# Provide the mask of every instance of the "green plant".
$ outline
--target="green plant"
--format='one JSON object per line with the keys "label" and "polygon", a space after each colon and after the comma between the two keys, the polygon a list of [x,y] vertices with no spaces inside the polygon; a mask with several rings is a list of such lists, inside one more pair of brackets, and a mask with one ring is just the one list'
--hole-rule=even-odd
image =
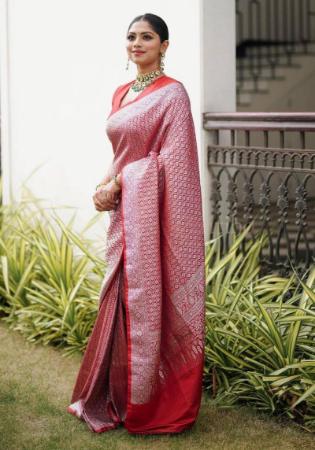
{"label": "green plant", "polygon": [[315,296],[314,292],[315,268],[311,269],[307,281],[301,281],[295,273],[287,279],[272,274],[261,277],[259,270],[259,256],[264,245],[264,237],[245,243],[249,230],[247,229],[236,238],[228,253],[224,255],[220,254],[219,238],[208,242],[206,252],[206,288],[207,292],[206,311],[206,345],[205,388],[211,391],[217,405],[232,407],[241,403],[251,404],[255,407],[268,413],[283,414],[315,430],[315,349],[314,345],[315,327]]}
{"label": "green plant", "polygon": [[84,350],[97,314],[99,291],[106,266],[104,261],[96,256],[96,252],[91,242],[73,230],[73,218],[66,226],[56,214],[47,215],[44,210],[32,202],[25,202],[4,207],[0,241],[1,262],[0,267],[0,309],[5,315],[2,319],[15,329],[19,331],[29,340],[64,347],[67,354]]}
{"label": "green plant", "polygon": [[[295,420],[308,429],[315,430],[315,349],[314,345],[315,327],[315,268],[311,268],[307,278],[300,279],[296,273],[286,279],[272,274],[263,277],[260,272],[260,257],[265,241],[263,236],[253,241],[248,240],[249,227],[233,239],[235,240],[226,254],[221,254],[219,238],[206,243],[206,356],[204,374],[206,392],[211,392],[215,404],[229,409],[243,403],[249,404],[267,413],[284,415]],[[84,236],[84,232],[74,232],[74,217],[66,224],[54,213],[47,214],[37,201],[32,200],[1,207],[0,260],[0,311],[9,326],[19,331],[30,341],[62,347],[65,355],[84,351],[97,315],[100,288],[106,267],[105,261],[98,257],[94,244]]]}

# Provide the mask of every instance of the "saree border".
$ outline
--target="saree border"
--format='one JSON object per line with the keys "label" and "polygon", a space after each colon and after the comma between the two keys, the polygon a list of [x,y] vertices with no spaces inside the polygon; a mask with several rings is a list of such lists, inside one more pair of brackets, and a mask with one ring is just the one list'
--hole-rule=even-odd
{"label": "saree border", "polygon": [[[139,101],[143,98],[157,90],[174,83],[178,83],[182,84],[180,81],[166,75],[159,78],[153,83],[141,92],[137,97],[123,105],[120,106],[120,103],[126,92],[123,92],[136,80],[133,80],[120,86],[115,92],[113,98],[113,105],[111,110],[106,120],[110,119],[113,115],[119,112],[126,107],[132,105],[139,100]],[[116,100],[118,95],[118,101]],[[122,96],[119,95],[122,93]]]}
{"label": "saree border", "polygon": [[122,174],[121,179],[121,189],[122,194],[121,205],[122,230],[123,250],[123,262],[124,284],[124,293],[126,313],[127,342],[127,354],[128,372],[127,389],[127,400],[126,417],[126,421],[131,409],[131,337],[130,314],[128,298],[128,288],[127,263],[126,246],[125,223],[124,203],[125,199],[124,178]]}

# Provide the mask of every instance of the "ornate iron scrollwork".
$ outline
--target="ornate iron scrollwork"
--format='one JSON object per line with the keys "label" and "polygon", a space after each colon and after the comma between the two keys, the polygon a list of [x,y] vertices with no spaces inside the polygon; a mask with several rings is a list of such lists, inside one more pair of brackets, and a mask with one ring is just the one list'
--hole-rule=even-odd
{"label": "ornate iron scrollwork", "polygon": [[[223,146],[220,141],[208,147],[208,165],[212,179],[211,194],[212,217],[211,238],[220,233],[226,250],[231,243],[231,233],[252,222],[252,237],[265,232],[268,241],[262,256],[264,266],[288,272],[292,269],[292,263],[297,269],[308,267],[315,257],[315,124],[315,113],[304,114],[248,113],[215,114],[204,113],[204,128],[220,136],[219,130],[225,130]],[[232,145],[224,145],[230,132]],[[275,146],[275,135],[277,135],[279,145]],[[287,142],[293,142],[295,147],[289,147]],[[256,134],[261,129],[260,136]],[[268,146],[273,141],[273,146]]]}

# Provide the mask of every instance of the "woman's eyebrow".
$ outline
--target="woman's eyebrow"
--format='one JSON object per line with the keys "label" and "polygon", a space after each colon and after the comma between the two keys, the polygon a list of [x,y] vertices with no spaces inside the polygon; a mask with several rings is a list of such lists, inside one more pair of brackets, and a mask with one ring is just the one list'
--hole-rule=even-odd
{"label": "woman's eyebrow", "polygon": [[[141,34],[153,34],[153,32],[149,31],[145,31],[143,32],[139,33]],[[127,34],[137,34],[134,32],[130,32]]]}

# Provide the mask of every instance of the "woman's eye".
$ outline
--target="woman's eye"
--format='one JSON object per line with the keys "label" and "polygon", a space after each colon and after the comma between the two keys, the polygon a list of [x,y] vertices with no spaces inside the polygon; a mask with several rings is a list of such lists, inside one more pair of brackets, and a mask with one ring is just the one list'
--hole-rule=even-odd
{"label": "woman's eye", "polygon": [[[152,38],[152,36],[150,35],[143,35],[143,39],[146,40],[151,40]],[[127,40],[131,40],[130,41],[135,39],[135,36],[133,35],[128,35],[127,38]]]}

